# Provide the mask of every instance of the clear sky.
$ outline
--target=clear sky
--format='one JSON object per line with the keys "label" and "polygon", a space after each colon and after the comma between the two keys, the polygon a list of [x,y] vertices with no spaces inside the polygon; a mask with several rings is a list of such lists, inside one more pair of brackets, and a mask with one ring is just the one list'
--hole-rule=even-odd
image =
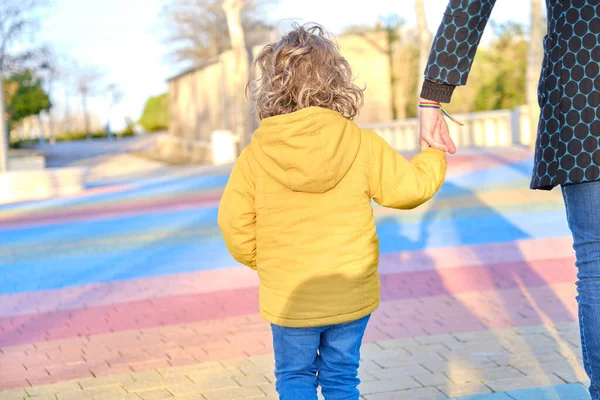
{"label": "clear sky", "polygon": [[[124,98],[113,113],[112,124],[115,128],[121,127],[126,115],[137,121],[147,97],[166,91],[166,79],[180,71],[180,67],[168,59],[168,49],[163,42],[164,26],[161,12],[167,0],[55,0],[43,23],[38,39],[50,45],[59,56],[64,56],[85,67],[91,66],[102,72],[104,84],[117,83],[124,92]],[[279,6],[274,9],[271,18],[275,21],[287,19],[317,22],[333,33],[338,33],[347,25],[374,24],[380,16],[392,13],[399,14],[410,26],[415,24],[413,0],[371,0],[367,1],[347,0],[280,0]],[[497,23],[511,20],[527,24],[529,13],[528,0],[503,0],[498,1],[492,17]],[[432,32],[436,30],[448,0],[425,0],[429,27]],[[59,86],[53,94],[53,101],[61,108],[67,97],[74,108],[78,106],[79,101]],[[92,112],[104,119],[107,114],[107,99],[97,98],[91,101]]]}

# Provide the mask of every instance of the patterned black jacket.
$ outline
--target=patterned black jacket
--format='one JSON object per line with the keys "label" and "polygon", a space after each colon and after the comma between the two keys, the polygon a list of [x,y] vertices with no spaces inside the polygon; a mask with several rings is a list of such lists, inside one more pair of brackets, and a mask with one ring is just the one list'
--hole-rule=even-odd
{"label": "patterned black jacket", "polygon": [[[538,89],[538,100],[541,111],[539,123],[531,188],[550,190],[556,186],[600,180],[600,73],[600,0],[547,0],[548,33],[544,38],[544,59]],[[425,99],[449,103],[455,86],[465,85],[482,34],[495,4],[495,0],[451,0],[447,8],[432,46],[421,95]]]}

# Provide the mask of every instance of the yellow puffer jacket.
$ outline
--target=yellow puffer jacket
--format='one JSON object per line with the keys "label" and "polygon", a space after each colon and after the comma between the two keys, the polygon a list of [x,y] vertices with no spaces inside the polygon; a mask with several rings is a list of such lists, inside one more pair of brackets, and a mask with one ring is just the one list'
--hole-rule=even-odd
{"label": "yellow puffer jacket", "polygon": [[220,204],[218,220],[228,249],[237,261],[257,270],[260,280],[260,313],[272,324],[289,327],[325,326],[349,322],[368,315],[378,307],[380,295],[378,268],[379,250],[371,199],[383,206],[401,209],[413,209],[430,199],[442,185],[446,170],[445,152],[428,148],[408,162],[374,132],[363,130],[337,112],[317,107],[311,107],[293,113],[264,119],[252,138],[251,144],[243,151],[235,165]]}

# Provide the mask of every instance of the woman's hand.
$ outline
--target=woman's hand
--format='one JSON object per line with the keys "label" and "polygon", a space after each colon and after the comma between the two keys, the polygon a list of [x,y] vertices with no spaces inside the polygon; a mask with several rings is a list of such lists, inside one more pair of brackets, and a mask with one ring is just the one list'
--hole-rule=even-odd
{"label": "woman's hand", "polygon": [[[419,117],[420,125],[420,145],[422,150],[431,147],[446,151],[452,154],[456,154],[456,147],[452,139],[451,139],[448,126],[444,116],[439,109],[433,108],[420,108],[420,113]],[[420,99],[424,101],[428,100]]]}

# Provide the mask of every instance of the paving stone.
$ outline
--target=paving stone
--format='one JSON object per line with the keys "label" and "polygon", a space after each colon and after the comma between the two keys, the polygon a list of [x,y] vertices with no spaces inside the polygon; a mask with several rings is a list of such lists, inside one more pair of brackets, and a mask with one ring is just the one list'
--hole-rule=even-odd
{"label": "paving stone", "polygon": [[565,360],[565,357],[554,351],[546,351],[544,352],[540,352],[534,353],[530,352],[526,352],[515,354],[508,353],[492,356],[490,356],[490,359],[502,366],[512,366],[516,367],[530,364],[534,364],[560,360]]}
{"label": "paving stone", "polygon": [[[249,358],[235,358],[233,359],[226,359],[222,360],[219,362],[224,369],[237,369],[241,367],[256,367],[256,364],[252,362]],[[271,366],[272,367],[274,367],[274,360]]]}
{"label": "paving stone", "polygon": [[446,397],[442,392],[435,388],[420,388],[418,389],[414,389],[397,391],[393,392],[373,394],[363,396],[367,400],[432,400]]}
{"label": "paving stone", "polygon": [[27,393],[23,390],[25,389],[18,389],[16,390],[0,391],[0,400],[20,400],[27,396]]}
{"label": "paving stone", "polygon": [[[438,354],[422,354],[418,355],[414,355],[402,357],[385,357],[372,360],[381,367],[383,368],[387,368],[404,367],[409,366],[421,365],[430,370],[429,365],[444,365],[448,362]],[[431,370],[434,372],[438,372],[440,371],[435,371]]]}
{"label": "paving stone", "polygon": [[417,347],[404,347],[405,350],[414,355],[423,354],[437,354],[445,358],[453,352],[444,344],[427,344],[429,345],[424,345]]}
{"label": "paving stone", "polygon": [[98,387],[107,386],[120,385],[133,382],[133,378],[128,374],[122,374],[118,375],[114,375],[96,377],[81,379],[77,380],[79,384],[84,390]]}
{"label": "paving stone", "polygon": [[568,369],[562,370],[558,370],[554,371],[555,376],[556,375],[567,383],[584,383],[587,385],[590,379],[582,366],[581,368]]}
{"label": "paving stone", "polygon": [[449,378],[445,374],[441,373],[427,373],[423,374],[413,375],[410,376],[422,385],[426,387],[428,386],[432,386],[445,385],[450,383]]}
{"label": "paving stone", "polygon": [[490,368],[482,368],[470,369],[452,370],[445,373],[452,382],[459,383],[481,381],[505,379],[510,378],[516,378],[524,376],[523,372],[511,367],[494,367]]}
{"label": "paving stone", "polygon": [[[513,400],[515,399],[511,397],[505,393],[490,393],[488,394],[481,394],[469,396],[463,396],[450,400]],[[539,400],[541,399],[536,399]]]}
{"label": "paving stone", "polygon": [[553,333],[557,333],[558,329],[554,325],[546,324],[539,324],[541,325],[525,326],[518,326],[513,328],[515,332],[526,337],[529,336],[535,336],[541,334]]}
{"label": "paving stone", "polygon": [[47,385],[43,385],[24,388],[30,397],[39,396],[50,395],[54,395],[58,393],[65,392],[80,391],[81,388],[77,381],[68,381]]}
{"label": "paving stone", "polygon": [[368,351],[361,351],[361,360],[375,360],[383,358],[403,358],[411,356],[411,353],[403,348],[385,349],[377,348],[373,348]]}
{"label": "paving stone", "polygon": [[179,396],[173,397],[173,400],[206,400],[206,396],[205,398],[202,394],[189,394],[191,395]]}
{"label": "paving stone", "polygon": [[485,385],[489,386],[492,390],[499,392],[505,392],[513,390],[534,388],[539,387],[559,385],[565,383],[564,381],[555,375],[537,375],[533,376],[529,376],[518,378],[512,378],[499,380],[487,381]]}
{"label": "paving stone", "polygon": [[567,384],[563,385],[559,385],[552,387],[545,387],[510,391],[506,393],[513,399],[518,400],[587,400],[590,398],[587,389],[578,384]]}
{"label": "paving stone", "polygon": [[484,353],[506,353],[506,348],[497,340],[489,340],[491,341],[471,342],[465,342],[445,343],[444,346],[449,347],[452,351],[461,352]]}
{"label": "paving stone", "polygon": [[61,393],[57,394],[58,400],[71,400],[90,399],[94,399],[97,397],[101,397],[110,398],[117,397],[120,395],[125,395],[126,391],[122,387],[118,386],[104,386],[100,387],[92,388],[80,391],[69,392]]}
{"label": "paving stone", "polygon": [[361,360],[360,363],[359,368],[359,372],[361,371],[365,371],[369,372],[372,370],[378,370],[383,368],[373,360]]}
{"label": "paving stone", "polygon": [[509,340],[512,338],[518,338],[521,336],[512,328],[504,330],[497,330],[481,331],[467,332],[453,333],[453,336],[457,339],[462,342],[485,342],[501,340]]}
{"label": "paving stone", "polygon": [[364,395],[389,392],[422,387],[416,380],[409,377],[399,377],[392,380],[378,381],[369,382],[361,383],[359,387],[360,392]]}
{"label": "paving stone", "polygon": [[166,368],[161,368],[157,369],[158,373],[163,376],[176,375],[183,375],[200,371],[209,370],[225,370],[225,367],[221,363],[217,362],[211,363],[204,363],[181,366]]}
{"label": "paving stone", "polygon": [[450,334],[445,334],[443,335],[420,336],[414,338],[416,342],[420,345],[440,344],[451,343],[457,343],[458,339],[454,336]]}
{"label": "paving stone", "polygon": [[129,393],[125,393],[123,394],[113,394],[105,396],[94,396],[93,400],[140,400],[140,398],[137,394]]}
{"label": "paving stone", "polygon": [[[26,397],[25,400],[33,399],[31,400],[55,400],[57,399],[56,395],[42,395],[44,396]],[[0,397],[1,400],[3,398],[1,397]],[[20,398],[18,399],[22,399],[24,398]]]}
{"label": "paving stone", "polygon": [[160,379],[164,377],[156,370],[148,370],[150,371],[134,372],[130,374],[134,381],[146,381],[156,379]]}
{"label": "paving stone", "polygon": [[221,379],[230,379],[239,378],[243,379],[245,376],[240,371],[228,370],[205,370],[203,371],[199,371],[186,374],[192,382],[199,383],[212,380]]}
{"label": "paving stone", "polygon": [[[559,375],[563,374],[570,377],[579,376],[587,380],[587,376],[583,367],[579,362],[572,360],[557,360],[548,362],[536,364],[529,364],[516,367],[525,374],[528,375],[542,375],[554,373]],[[571,384],[575,382],[567,382]]]}
{"label": "paving stone", "polygon": [[190,384],[193,382],[186,376],[178,375],[172,375],[167,377],[155,378],[146,378],[142,380],[138,380],[134,382],[125,383],[123,386],[127,392],[131,392],[131,393],[148,391],[158,389],[163,389],[169,386]]}
{"label": "paving stone", "polygon": [[370,382],[376,380],[378,380],[374,375],[369,372],[362,370],[364,371],[359,371],[358,376],[361,382]]}
{"label": "paving stone", "polygon": [[428,370],[418,365],[410,367],[406,367],[388,368],[377,370],[373,370],[368,372],[373,376],[379,380],[387,380],[402,376],[409,376],[431,374]]}
{"label": "paving stone", "polygon": [[264,399],[265,393],[257,387],[244,387],[240,388],[227,389],[211,392],[203,393],[207,400],[240,400],[260,398]]}
{"label": "paving stone", "polygon": [[452,359],[439,361],[427,361],[420,363],[423,367],[432,372],[441,373],[447,373],[452,371],[473,370],[498,367],[498,364],[486,357],[472,357],[469,359],[467,355],[463,356],[457,356],[453,353]]}
{"label": "paving stone", "polygon": [[259,384],[267,383],[271,383],[270,382],[264,375],[257,374],[253,374],[255,375],[235,376],[233,378],[239,385],[243,387],[248,386],[255,386]]}
{"label": "paving stone", "polygon": [[143,400],[160,400],[164,399],[173,398],[173,396],[170,392],[165,389],[154,389],[156,390],[143,391],[137,392],[137,396],[138,396]]}
{"label": "paving stone", "polygon": [[488,387],[482,383],[478,382],[472,382],[470,383],[451,383],[443,385],[437,386],[438,389],[443,392],[446,396],[451,397],[455,397],[479,394],[490,393],[493,391]]}
{"label": "paving stone", "polygon": [[274,384],[260,384],[258,385],[257,385],[260,390],[264,392],[267,396],[273,396],[278,397],[278,395],[276,391],[275,386]]}
{"label": "paving stone", "polygon": [[402,339],[398,339],[381,341],[376,342],[378,346],[384,349],[392,349],[406,347],[413,347],[420,346],[420,343],[413,338],[406,338]]}
{"label": "paving stone", "polygon": [[175,396],[179,396],[183,395],[203,393],[212,391],[238,388],[239,386],[235,381],[229,378],[224,379],[219,379],[209,380],[198,383],[174,385],[172,386],[168,386],[165,388]]}

